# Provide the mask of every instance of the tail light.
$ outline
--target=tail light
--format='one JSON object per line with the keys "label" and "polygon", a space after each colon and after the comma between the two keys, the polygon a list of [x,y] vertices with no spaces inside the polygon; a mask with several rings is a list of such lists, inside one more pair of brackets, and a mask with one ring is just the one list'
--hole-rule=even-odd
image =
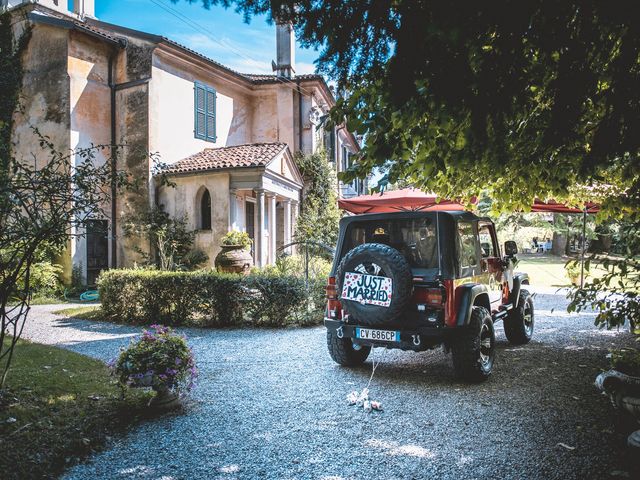
{"label": "tail light", "polygon": [[335,277],[329,277],[328,282],[326,287],[327,309],[328,318],[335,319],[341,318],[342,314],[342,309],[341,304],[338,299],[337,292],[337,288],[336,284]]}
{"label": "tail light", "polygon": [[446,298],[444,289],[440,288],[426,288],[416,287],[414,291],[414,301],[418,304],[423,304],[431,308],[443,308]]}
{"label": "tail light", "polygon": [[330,277],[329,276],[328,281],[326,288],[326,298],[329,300],[337,300],[337,289],[335,279],[335,277]]}

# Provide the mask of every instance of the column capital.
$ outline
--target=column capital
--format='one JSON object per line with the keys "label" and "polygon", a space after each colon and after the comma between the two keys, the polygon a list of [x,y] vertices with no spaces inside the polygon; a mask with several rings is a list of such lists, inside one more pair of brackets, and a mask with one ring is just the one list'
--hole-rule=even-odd
{"label": "column capital", "polygon": [[272,199],[276,197],[276,193],[268,191],[265,191],[265,196],[270,199]]}
{"label": "column capital", "polygon": [[266,191],[262,188],[254,188],[253,191],[258,195],[264,195]]}

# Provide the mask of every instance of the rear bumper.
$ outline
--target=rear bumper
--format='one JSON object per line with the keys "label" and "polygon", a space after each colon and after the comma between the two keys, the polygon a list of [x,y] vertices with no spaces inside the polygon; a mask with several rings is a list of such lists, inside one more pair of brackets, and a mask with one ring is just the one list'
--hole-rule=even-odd
{"label": "rear bumper", "polygon": [[[405,350],[412,350],[417,351],[429,349],[441,344],[449,338],[454,330],[441,327],[429,327],[401,328],[390,326],[375,326],[348,324],[340,320],[329,319],[325,317],[324,324],[327,330],[334,331],[342,338],[351,338],[356,342],[363,345],[380,346],[384,346],[388,348],[397,348]],[[357,338],[356,331],[357,328],[365,328],[379,330],[396,331],[400,331],[400,342],[392,341],[388,341],[368,340]]]}

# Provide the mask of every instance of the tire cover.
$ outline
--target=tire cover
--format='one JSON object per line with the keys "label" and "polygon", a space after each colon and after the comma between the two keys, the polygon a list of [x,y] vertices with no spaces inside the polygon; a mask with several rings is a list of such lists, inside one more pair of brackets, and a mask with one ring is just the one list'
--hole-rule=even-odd
{"label": "tire cover", "polygon": [[[375,325],[392,322],[400,316],[406,307],[412,296],[413,290],[413,277],[411,269],[403,255],[397,250],[384,244],[374,243],[366,243],[352,249],[342,259],[336,271],[336,282],[338,297],[349,316],[360,324]],[[368,289],[372,282],[364,284],[366,279],[361,278],[362,273],[379,277],[385,277],[391,280],[391,292],[377,296],[373,293],[374,289]],[[362,289],[359,293],[360,301],[343,298],[343,293],[348,294],[353,298],[355,291],[351,285],[352,281],[359,284]],[[344,290],[346,274],[357,274],[347,276],[347,282],[352,290]],[[388,281],[375,279],[380,285],[383,281],[388,287]],[[388,302],[388,306],[381,305]]]}

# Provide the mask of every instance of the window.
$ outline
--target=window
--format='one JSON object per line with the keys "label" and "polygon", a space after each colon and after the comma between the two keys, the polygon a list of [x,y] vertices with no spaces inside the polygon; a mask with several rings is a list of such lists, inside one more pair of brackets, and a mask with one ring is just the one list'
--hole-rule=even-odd
{"label": "window", "polygon": [[200,228],[203,230],[211,230],[211,197],[209,191],[205,188],[200,201]]}
{"label": "window", "polygon": [[347,228],[342,249],[342,257],[348,251],[360,244],[367,243],[380,243],[388,245],[400,251],[412,268],[433,270],[434,274],[438,267],[437,233],[435,225],[429,218],[421,218],[409,219],[405,218],[391,220],[377,221],[373,220],[356,222],[351,223]]}
{"label": "window", "polygon": [[490,257],[498,257],[496,250],[495,252],[495,247],[490,227],[487,225],[479,225],[479,238],[482,256],[483,258]]}
{"label": "window", "polygon": [[[458,262],[461,269],[473,268],[478,265],[477,252],[477,239],[474,233],[473,223],[461,222],[458,223],[458,234],[457,238],[458,250]],[[463,273],[464,276],[470,273]]]}
{"label": "window", "polygon": [[194,131],[195,137],[201,139],[212,142],[216,142],[216,91],[210,87],[196,82],[194,89],[195,94],[194,105],[194,110],[195,126]]}

